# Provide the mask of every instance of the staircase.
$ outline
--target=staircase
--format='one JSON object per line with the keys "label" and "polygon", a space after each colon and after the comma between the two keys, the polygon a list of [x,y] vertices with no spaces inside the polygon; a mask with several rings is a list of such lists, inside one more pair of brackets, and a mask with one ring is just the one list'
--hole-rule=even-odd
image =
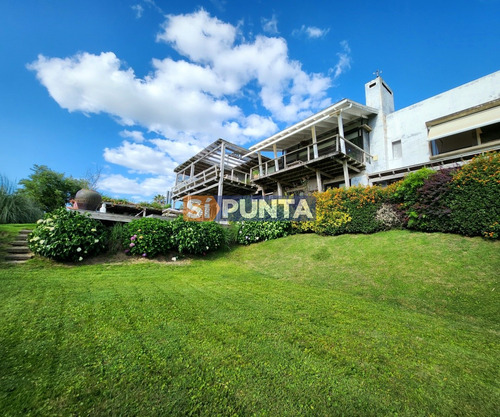
{"label": "staircase", "polygon": [[28,236],[31,232],[31,230],[21,230],[16,238],[17,239],[10,243],[10,246],[6,249],[6,253],[4,258],[6,262],[11,263],[22,263],[30,259],[35,255],[29,249],[27,240]]}

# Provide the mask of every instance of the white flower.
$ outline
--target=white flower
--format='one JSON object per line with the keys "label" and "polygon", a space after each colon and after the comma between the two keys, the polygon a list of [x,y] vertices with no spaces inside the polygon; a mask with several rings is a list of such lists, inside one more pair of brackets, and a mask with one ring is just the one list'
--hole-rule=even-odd
{"label": "white flower", "polygon": [[83,257],[79,257],[79,261],[82,261],[83,259]]}
{"label": "white flower", "polygon": [[77,252],[81,252],[82,248],[81,250],[81,247],[78,247],[76,250]]}

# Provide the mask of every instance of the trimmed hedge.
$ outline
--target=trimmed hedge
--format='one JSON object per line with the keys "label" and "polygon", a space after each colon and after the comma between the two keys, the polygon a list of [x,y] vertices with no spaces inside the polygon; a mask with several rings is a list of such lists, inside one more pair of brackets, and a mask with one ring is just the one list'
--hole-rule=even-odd
{"label": "trimmed hedge", "polygon": [[376,186],[368,187],[357,186],[346,189],[342,188],[334,189],[330,189],[322,193],[316,193],[316,221],[314,229],[317,233],[327,235],[335,235],[345,233],[372,233],[383,229],[384,227],[381,221],[377,220],[376,216],[377,212],[386,198],[385,193],[380,187]]}

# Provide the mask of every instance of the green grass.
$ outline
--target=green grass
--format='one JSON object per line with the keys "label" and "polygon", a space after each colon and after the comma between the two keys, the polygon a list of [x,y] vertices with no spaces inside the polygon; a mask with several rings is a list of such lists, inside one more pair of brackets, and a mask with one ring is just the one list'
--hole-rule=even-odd
{"label": "green grass", "polygon": [[0,409],[3,415],[173,415],[341,416],[492,416],[500,414],[499,364],[499,297],[500,243],[443,234],[427,234],[394,231],[365,236],[320,237],[316,235],[300,235],[262,243],[180,263],[148,262],[68,266],[37,259],[19,266],[0,265]]}

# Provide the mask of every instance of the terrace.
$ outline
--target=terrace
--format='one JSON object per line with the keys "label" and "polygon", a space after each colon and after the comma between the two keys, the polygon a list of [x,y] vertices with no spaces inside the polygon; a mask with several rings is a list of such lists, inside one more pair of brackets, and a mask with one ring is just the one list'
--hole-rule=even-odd
{"label": "terrace", "polygon": [[[285,190],[296,190],[309,179],[316,179],[316,190],[322,191],[328,183],[343,180],[347,188],[350,183],[350,176],[361,173],[372,158],[369,152],[369,141],[368,134],[371,130],[368,124],[369,119],[377,114],[376,110],[348,100],[342,101],[266,139],[250,148],[251,152],[244,156],[257,155],[258,163],[249,168],[253,182],[267,191],[271,190],[281,194]],[[274,158],[265,161],[261,153],[266,151],[274,153]]]}
{"label": "terrace", "polygon": [[[189,195],[201,195],[205,194],[212,195],[249,195],[257,192],[258,187],[251,182],[250,167],[257,163],[257,155],[246,156],[248,150],[237,145],[219,139],[207,147],[175,169],[176,177],[176,183],[172,190],[172,196],[175,201]],[[265,158],[266,163],[269,158]]]}

